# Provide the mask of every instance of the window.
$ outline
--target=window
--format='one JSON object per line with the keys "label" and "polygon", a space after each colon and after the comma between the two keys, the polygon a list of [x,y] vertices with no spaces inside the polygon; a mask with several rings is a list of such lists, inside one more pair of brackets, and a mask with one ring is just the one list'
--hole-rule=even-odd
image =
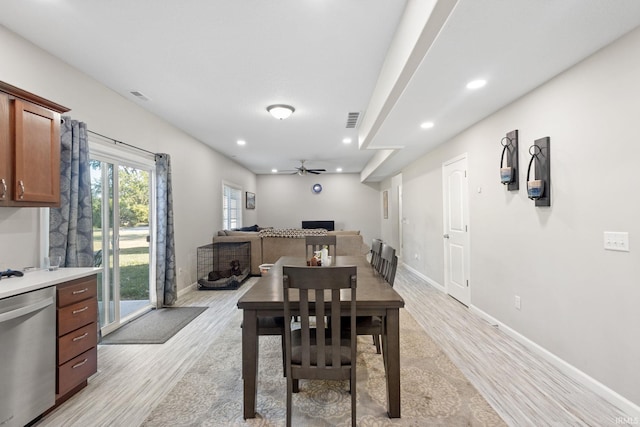
{"label": "window", "polygon": [[229,230],[235,228],[240,228],[242,225],[242,190],[227,184],[223,184],[223,229]]}

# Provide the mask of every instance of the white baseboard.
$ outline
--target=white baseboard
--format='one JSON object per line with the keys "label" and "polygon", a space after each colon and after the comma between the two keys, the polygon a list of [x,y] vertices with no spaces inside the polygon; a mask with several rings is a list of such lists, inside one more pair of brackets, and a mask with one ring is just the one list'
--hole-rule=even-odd
{"label": "white baseboard", "polygon": [[192,291],[197,290],[197,282],[195,282],[188,286],[178,290],[177,297],[179,299],[184,295]]}
{"label": "white baseboard", "polygon": [[410,271],[424,280],[434,287],[443,292],[445,292],[445,290],[444,286],[429,277],[418,271],[413,268],[405,263],[402,263],[403,267]]}
{"label": "white baseboard", "polygon": [[483,318],[491,324],[496,325],[507,334],[550,363],[566,375],[628,414],[633,420],[633,424],[638,424],[640,419],[640,407],[572,365],[549,351],[491,316],[477,307],[470,304],[469,309]]}

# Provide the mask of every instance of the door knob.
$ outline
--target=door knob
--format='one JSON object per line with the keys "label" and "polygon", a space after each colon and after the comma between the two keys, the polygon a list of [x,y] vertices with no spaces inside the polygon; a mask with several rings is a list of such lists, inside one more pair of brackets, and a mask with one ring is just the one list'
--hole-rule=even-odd
{"label": "door knob", "polygon": [[451,238],[450,237],[449,234],[444,234],[443,237],[447,239]]}

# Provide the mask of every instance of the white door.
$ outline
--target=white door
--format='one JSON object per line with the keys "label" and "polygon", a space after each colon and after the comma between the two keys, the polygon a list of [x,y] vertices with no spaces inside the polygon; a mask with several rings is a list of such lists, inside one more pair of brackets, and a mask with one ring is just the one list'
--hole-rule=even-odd
{"label": "white door", "polygon": [[447,293],[468,307],[470,302],[469,271],[469,266],[468,199],[467,158],[465,154],[443,164],[443,181],[444,231],[443,238],[444,244],[445,288]]}

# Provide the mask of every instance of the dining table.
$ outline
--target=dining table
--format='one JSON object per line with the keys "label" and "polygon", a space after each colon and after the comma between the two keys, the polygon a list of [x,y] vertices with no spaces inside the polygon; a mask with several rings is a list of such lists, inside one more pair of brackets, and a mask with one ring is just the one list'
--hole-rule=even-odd
{"label": "dining table", "polygon": [[[389,418],[401,418],[400,373],[400,345],[399,310],[404,307],[404,299],[384,279],[367,260],[366,256],[333,256],[331,262],[331,266],[357,266],[356,316],[378,316],[382,318],[382,339],[386,380],[387,411]],[[245,419],[255,418],[258,387],[258,366],[259,354],[258,317],[284,317],[283,286],[282,266],[307,266],[306,257],[283,256],[243,295],[238,299],[237,307],[243,311],[242,344],[243,414]],[[291,300],[292,308],[292,316],[296,314],[296,303],[295,298]],[[320,266],[312,268],[326,268]]]}

